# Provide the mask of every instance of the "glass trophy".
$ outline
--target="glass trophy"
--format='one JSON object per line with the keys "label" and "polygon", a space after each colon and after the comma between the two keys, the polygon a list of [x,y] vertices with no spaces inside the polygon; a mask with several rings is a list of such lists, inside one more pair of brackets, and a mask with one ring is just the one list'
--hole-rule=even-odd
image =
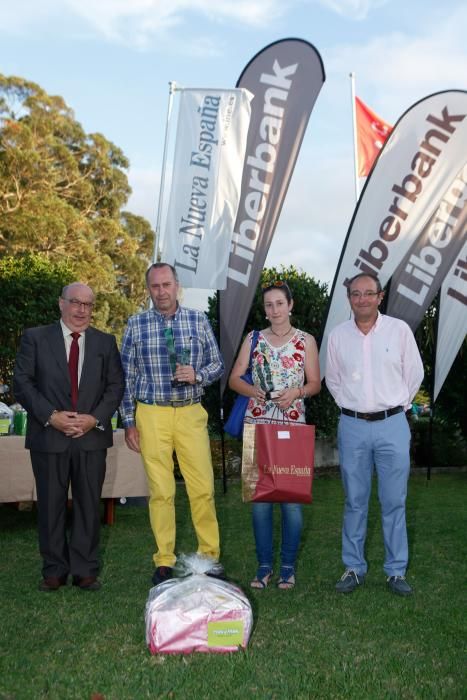
{"label": "glass trophy", "polygon": [[[167,327],[164,331],[164,334],[166,342],[172,374],[175,374],[177,365],[189,365],[191,357],[190,346],[184,346],[178,350],[176,350],[174,340],[173,331],[171,327]],[[189,383],[174,379],[171,380],[171,386],[175,388],[176,387],[184,386]]]}
{"label": "glass trophy", "polygon": [[273,382],[270,367],[266,357],[262,365],[258,364],[256,370],[259,378],[261,387],[265,393],[265,398],[267,401],[274,400],[280,394],[280,390],[275,390]]}

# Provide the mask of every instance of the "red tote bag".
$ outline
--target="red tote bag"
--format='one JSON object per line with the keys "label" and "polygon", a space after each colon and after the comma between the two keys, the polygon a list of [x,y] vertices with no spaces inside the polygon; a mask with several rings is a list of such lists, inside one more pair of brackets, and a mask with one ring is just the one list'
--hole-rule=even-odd
{"label": "red tote bag", "polygon": [[302,424],[294,425],[256,424],[256,451],[258,470],[258,479],[252,501],[257,502],[271,502],[312,503],[312,487],[314,464],[315,426]]}

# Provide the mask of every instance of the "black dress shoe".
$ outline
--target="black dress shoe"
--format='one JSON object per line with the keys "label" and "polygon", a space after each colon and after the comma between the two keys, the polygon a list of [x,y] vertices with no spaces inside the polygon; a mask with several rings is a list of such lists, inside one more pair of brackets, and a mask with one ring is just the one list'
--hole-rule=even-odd
{"label": "black dress shoe", "polygon": [[83,577],[77,576],[73,576],[72,586],[78,586],[81,590],[90,591],[97,591],[101,589],[101,584],[96,577],[92,576]]}
{"label": "black dress shoe", "polygon": [[157,585],[173,578],[173,568],[166,566],[161,566],[156,568],[152,576],[152,584]]}
{"label": "black dress shoe", "polygon": [[56,591],[62,586],[66,585],[67,581],[67,576],[62,576],[58,577],[54,576],[46,577],[39,583],[38,590],[42,592],[51,592]]}

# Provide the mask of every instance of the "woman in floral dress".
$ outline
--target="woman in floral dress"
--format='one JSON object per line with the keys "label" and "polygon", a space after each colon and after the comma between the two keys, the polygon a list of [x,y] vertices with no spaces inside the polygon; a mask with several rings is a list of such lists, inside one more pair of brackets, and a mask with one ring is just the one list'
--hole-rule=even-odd
{"label": "woman in floral dress", "polygon": [[[252,363],[253,386],[240,378],[247,371],[253,332],[247,335],[229,379],[229,386],[238,393],[250,397],[245,417],[245,423],[305,423],[304,398],[318,393],[321,386],[316,342],[312,336],[292,326],[290,319],[293,303],[291,291],[286,282],[278,281],[263,288],[263,303],[269,327],[260,331],[256,346],[253,350]],[[281,502],[282,536],[278,588],[291,589],[295,584],[295,563],[300,542],[303,520],[302,505]],[[258,567],[250,586],[260,589],[267,587],[273,573],[273,503],[252,503],[253,521]]]}

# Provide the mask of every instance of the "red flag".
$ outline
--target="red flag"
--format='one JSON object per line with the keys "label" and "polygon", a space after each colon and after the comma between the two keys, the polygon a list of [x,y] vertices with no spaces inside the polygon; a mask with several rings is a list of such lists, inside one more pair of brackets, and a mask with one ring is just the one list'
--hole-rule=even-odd
{"label": "red flag", "polygon": [[357,97],[355,97],[356,109],[357,142],[358,158],[358,176],[363,177],[368,176],[374,162],[385,141],[391,132],[393,127],[384,121],[377,115]]}

